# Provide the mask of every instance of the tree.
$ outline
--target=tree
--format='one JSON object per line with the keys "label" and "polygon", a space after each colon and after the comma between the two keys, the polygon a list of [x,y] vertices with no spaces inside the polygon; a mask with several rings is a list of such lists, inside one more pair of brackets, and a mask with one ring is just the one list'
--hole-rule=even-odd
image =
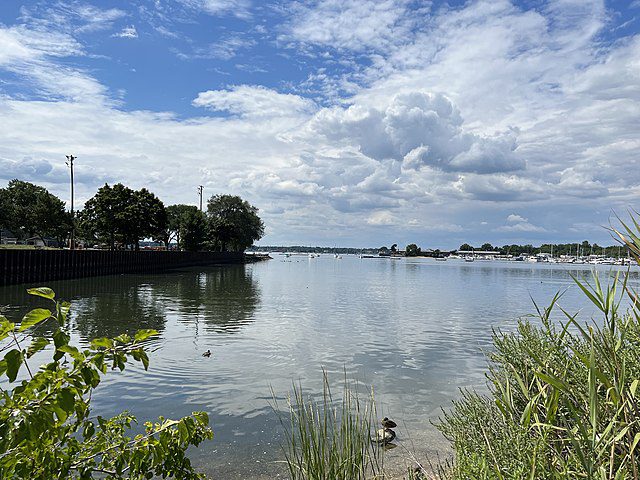
{"label": "tree", "polygon": [[417,246],[418,245],[412,243],[412,244],[407,245],[405,249],[405,255],[409,257],[413,257],[417,256],[421,254],[421,248]]}
{"label": "tree", "polygon": [[470,251],[474,249],[472,246],[466,243],[464,244],[462,244],[459,248],[460,251]]}
{"label": "tree", "polygon": [[[189,219],[192,223],[195,212],[199,213],[202,218],[202,213],[194,205],[178,204],[176,205],[172,205],[166,208],[167,216],[167,220],[166,227],[160,239],[164,242],[168,250],[170,242],[174,241],[177,243],[179,248],[183,248],[181,244],[181,232],[190,230],[185,228],[185,223]],[[203,231],[203,235],[207,234]]]}
{"label": "tree", "polygon": [[179,236],[179,246],[182,250],[189,251],[199,251],[203,249],[206,241],[207,223],[205,215],[195,207],[192,209],[188,210],[184,213],[180,227]]}
{"label": "tree", "polygon": [[[137,479],[166,477],[194,480],[201,478],[194,470],[186,454],[186,449],[212,437],[207,414],[199,411],[179,420],[171,420],[160,417],[156,423],[145,422],[145,431],[134,438],[126,436],[136,418],[125,412],[111,418],[95,417],[91,410],[91,396],[106,373],[117,368],[122,372],[130,360],[140,362],[146,371],[149,361],[145,348],[147,339],[158,334],[153,330],[140,330],[132,337],[125,334],[112,338],[95,339],[81,350],[70,344],[70,329],[67,321],[70,303],[55,301],[55,293],[49,288],[41,287],[28,290],[30,294],[46,298],[53,303],[53,309],[38,308],[27,313],[18,326],[0,314],[0,351],[6,352],[0,364],[0,377],[7,377],[2,382],[0,408],[0,478],[29,478],[33,479],[74,478],[85,479],[100,478]],[[52,361],[36,371],[29,364],[29,358],[51,344]],[[34,330],[45,321],[53,328],[53,334],[47,338]],[[23,380],[14,389],[9,388],[18,377],[22,368],[26,369]],[[21,343],[30,338],[28,349]]]}
{"label": "tree", "polygon": [[264,235],[264,225],[257,213],[259,209],[242,200],[239,196],[225,195],[215,195],[209,199],[207,207],[207,216],[210,241],[214,250],[219,251],[243,251]]}
{"label": "tree", "polygon": [[166,230],[167,220],[167,214],[163,203],[152,193],[143,187],[141,190],[133,192],[133,202],[130,207],[128,229],[127,235],[128,239],[127,243],[131,243],[135,245],[135,249],[139,251],[139,243],[140,239],[149,238],[158,238]]}
{"label": "tree", "polygon": [[2,229],[12,229],[13,227],[14,216],[13,209],[13,203],[11,202],[10,195],[7,189],[3,188],[0,191],[0,243],[2,239]]}
{"label": "tree", "polygon": [[393,244],[390,248],[391,253],[396,253],[397,251],[397,244]]}
{"label": "tree", "polygon": [[493,245],[489,243],[484,243],[480,248],[480,250],[485,251],[493,251],[494,249]]}
{"label": "tree", "polygon": [[139,239],[160,237],[166,228],[167,220],[166,210],[162,202],[153,194],[146,189],[135,191],[119,183],[111,187],[107,184],[100,188],[93,198],[87,201],[80,215],[80,227],[86,235],[109,244],[110,249],[114,250],[116,242],[120,242],[126,245],[133,245],[139,250]]}
{"label": "tree", "polygon": [[3,195],[9,207],[7,214],[9,217],[6,221],[16,233],[22,236],[36,236],[44,242],[45,237],[51,236],[63,241],[71,230],[71,215],[66,211],[64,202],[49,192],[43,187],[16,179],[11,181]]}

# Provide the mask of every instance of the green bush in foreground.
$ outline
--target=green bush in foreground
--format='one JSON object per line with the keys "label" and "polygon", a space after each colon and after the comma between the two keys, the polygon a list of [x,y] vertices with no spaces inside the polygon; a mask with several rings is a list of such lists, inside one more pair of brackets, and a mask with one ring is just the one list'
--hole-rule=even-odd
{"label": "green bush in foreground", "polygon": [[[7,389],[7,381],[0,384],[0,479],[61,479],[76,478],[147,479],[156,477],[194,480],[202,477],[194,471],[185,453],[187,448],[213,436],[208,424],[208,414],[199,412],[179,420],[158,419],[155,423],[145,422],[145,431],[132,438],[126,435],[137,419],[126,412],[112,418],[92,417],[90,407],[91,395],[109,369],[123,370],[129,360],[139,361],[147,369],[149,362],[144,346],[147,339],[158,333],[152,330],[141,330],[132,338],[127,335],[93,340],[89,348],[81,350],[71,345],[66,320],[70,305],[65,302],[56,302],[54,291],[43,287],[28,290],[30,294],[46,298],[54,303],[54,311],[38,308],[27,313],[18,326],[0,314],[0,352],[6,352],[0,363],[0,377],[6,377],[10,386],[19,376],[28,377],[12,389]],[[31,357],[52,343],[52,361],[36,370],[28,364]],[[37,335],[38,327],[45,321],[56,326],[50,339]]]}
{"label": "green bush in foreground", "polygon": [[[573,315],[558,306],[558,294],[547,309],[538,310],[539,322],[521,320],[515,333],[494,333],[494,352],[490,354],[489,395],[465,391],[450,413],[445,413],[438,427],[453,444],[456,459],[443,476],[454,479],[638,479],[640,467],[640,389],[640,305],[636,291],[627,283],[627,276],[617,276],[605,287],[595,273],[590,284],[575,280],[589,302],[596,306],[601,316],[585,326]],[[634,220],[634,229],[624,225],[624,233],[616,232],[640,264],[640,227]],[[559,323],[551,320],[551,313],[558,308],[565,320]],[[625,311],[620,308],[622,300],[631,305]]]}

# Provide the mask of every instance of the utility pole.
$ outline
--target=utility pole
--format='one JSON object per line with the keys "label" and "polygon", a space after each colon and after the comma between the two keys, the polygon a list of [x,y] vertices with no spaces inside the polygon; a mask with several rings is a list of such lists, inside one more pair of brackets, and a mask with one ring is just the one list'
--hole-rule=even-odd
{"label": "utility pole", "polygon": [[203,194],[203,188],[205,188],[201,185],[199,185],[198,188],[199,197],[200,211],[202,212]]}
{"label": "utility pole", "polygon": [[71,234],[70,249],[73,250],[75,249],[75,227],[74,204],[74,169],[73,162],[77,157],[70,155],[66,155],[67,160],[66,164],[70,167],[70,173],[71,195]]}

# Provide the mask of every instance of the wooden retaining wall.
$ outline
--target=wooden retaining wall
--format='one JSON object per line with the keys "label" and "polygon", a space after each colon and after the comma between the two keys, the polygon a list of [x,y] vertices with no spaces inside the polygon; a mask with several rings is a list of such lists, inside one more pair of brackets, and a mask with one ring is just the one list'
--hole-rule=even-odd
{"label": "wooden retaining wall", "polygon": [[96,276],[129,273],[155,273],[179,268],[225,264],[236,264],[245,262],[244,253],[148,251],[50,250],[20,250],[2,249],[0,253],[0,285],[27,283],[40,283],[50,281]]}

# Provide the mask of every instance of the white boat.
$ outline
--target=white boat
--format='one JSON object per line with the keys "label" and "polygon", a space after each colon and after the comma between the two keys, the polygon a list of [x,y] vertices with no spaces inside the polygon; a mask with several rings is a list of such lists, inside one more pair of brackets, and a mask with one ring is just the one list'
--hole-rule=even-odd
{"label": "white boat", "polygon": [[464,258],[465,262],[473,262],[475,260],[473,256],[467,256]]}

